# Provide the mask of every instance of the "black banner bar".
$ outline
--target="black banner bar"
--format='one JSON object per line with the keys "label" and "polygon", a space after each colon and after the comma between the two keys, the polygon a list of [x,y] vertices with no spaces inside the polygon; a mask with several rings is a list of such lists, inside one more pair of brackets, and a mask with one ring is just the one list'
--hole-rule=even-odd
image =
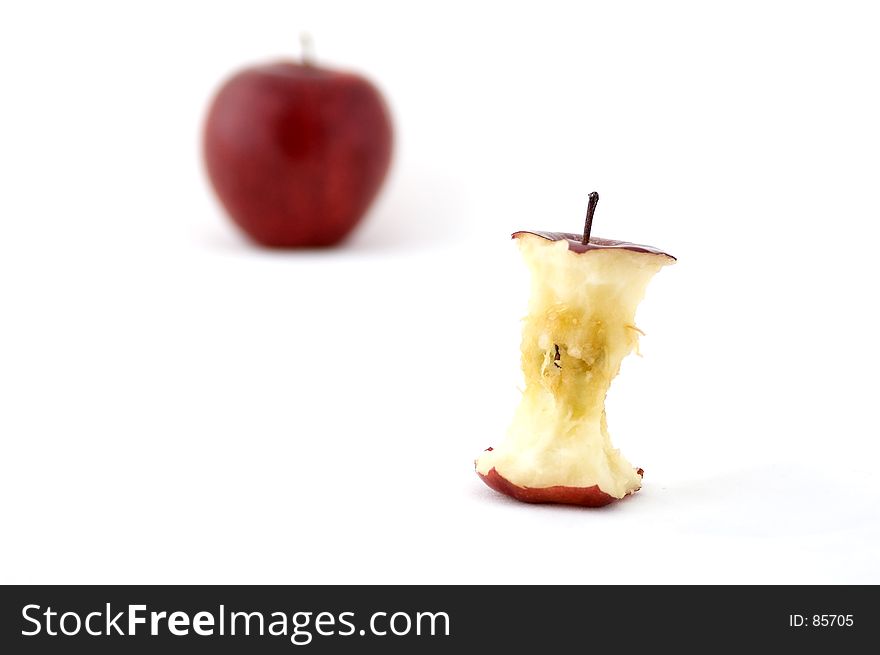
{"label": "black banner bar", "polygon": [[469,652],[479,646],[491,646],[493,652],[587,652],[617,644],[618,649],[652,650],[665,647],[709,651],[720,645],[755,649],[825,647],[849,653],[859,644],[876,643],[880,634],[880,605],[875,586],[783,587],[615,586],[200,586],[14,586],[2,588],[0,653],[187,653],[210,652],[285,653],[343,653],[347,652],[422,653]]}

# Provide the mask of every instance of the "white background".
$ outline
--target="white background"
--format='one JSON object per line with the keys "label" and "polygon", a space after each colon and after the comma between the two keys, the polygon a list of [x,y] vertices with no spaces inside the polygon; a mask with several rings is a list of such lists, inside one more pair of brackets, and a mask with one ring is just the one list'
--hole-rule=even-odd
{"label": "white background", "polygon": [[[251,2],[4,2],[0,17],[0,582],[151,583],[880,582],[877,242],[880,219],[880,20],[869,2],[505,3]],[[601,193],[594,234],[654,244],[678,256],[679,264],[658,274],[639,313],[644,358],[629,358],[607,401],[614,444],[646,472],[643,490],[633,498],[600,511],[518,504],[488,490],[473,473],[473,457],[502,437],[517,402],[519,319],[525,308],[528,281],[508,233],[521,227],[577,231],[591,190]],[[384,90],[394,114],[397,138],[394,166],[380,200],[344,248],[325,252],[264,253],[242,240],[215,203],[200,165],[199,128],[210,95],[229,72],[248,63],[298,54],[298,33],[311,31],[320,61],[365,72]]]}

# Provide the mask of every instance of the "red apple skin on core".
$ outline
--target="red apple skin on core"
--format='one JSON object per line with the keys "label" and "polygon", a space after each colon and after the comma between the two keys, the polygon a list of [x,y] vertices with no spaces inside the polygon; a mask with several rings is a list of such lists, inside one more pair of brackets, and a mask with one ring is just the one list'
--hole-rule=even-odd
{"label": "red apple skin on core", "polygon": [[[564,504],[588,507],[601,507],[622,499],[616,498],[604,492],[596,485],[589,487],[554,486],[541,488],[522,487],[512,483],[499,474],[494,467],[485,475],[478,473],[479,477],[491,488],[496,491],[522,502],[544,504]],[[642,469],[638,469],[639,477],[643,475]]]}
{"label": "red apple skin on core", "polygon": [[378,193],[390,165],[393,139],[390,115],[382,96],[370,82],[355,74],[289,62],[279,62],[245,69],[232,77],[220,89],[209,108],[203,132],[204,157],[208,175],[220,201],[234,222],[256,243],[269,247],[284,248],[333,246],[345,238],[359,222]]}
{"label": "red apple skin on core", "polygon": [[570,250],[578,254],[583,254],[599,250],[620,249],[649,254],[660,255],[676,260],[674,256],[655,247],[623,241],[591,236],[588,243],[584,244],[581,235],[570,233],[525,230],[512,233],[511,237],[515,239],[525,235],[534,235],[550,241],[566,241]]}

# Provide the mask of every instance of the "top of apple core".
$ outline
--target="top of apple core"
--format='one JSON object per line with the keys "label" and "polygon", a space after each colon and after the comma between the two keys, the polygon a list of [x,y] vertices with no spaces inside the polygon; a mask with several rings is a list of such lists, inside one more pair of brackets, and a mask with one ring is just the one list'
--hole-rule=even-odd
{"label": "top of apple core", "polygon": [[672,255],[652,246],[591,236],[588,243],[582,243],[582,236],[571,233],[554,232],[533,230],[523,230],[512,233],[511,238],[517,238],[526,234],[537,236],[552,241],[566,241],[570,250],[576,253],[585,253],[589,251],[612,249],[622,249],[651,254],[665,256],[677,261],[677,258]]}

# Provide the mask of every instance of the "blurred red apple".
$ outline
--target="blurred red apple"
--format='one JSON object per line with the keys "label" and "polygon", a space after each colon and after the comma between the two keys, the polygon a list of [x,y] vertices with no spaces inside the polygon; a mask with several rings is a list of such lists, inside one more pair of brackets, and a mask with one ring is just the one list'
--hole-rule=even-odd
{"label": "blurred red apple", "polygon": [[345,238],[362,218],[378,192],[389,167],[392,147],[392,128],[389,113],[380,93],[369,81],[353,73],[329,70],[308,63],[280,62],[246,68],[224,83],[209,108],[203,135],[204,154],[208,175],[224,208],[239,227],[258,244],[280,248],[332,246]]}

